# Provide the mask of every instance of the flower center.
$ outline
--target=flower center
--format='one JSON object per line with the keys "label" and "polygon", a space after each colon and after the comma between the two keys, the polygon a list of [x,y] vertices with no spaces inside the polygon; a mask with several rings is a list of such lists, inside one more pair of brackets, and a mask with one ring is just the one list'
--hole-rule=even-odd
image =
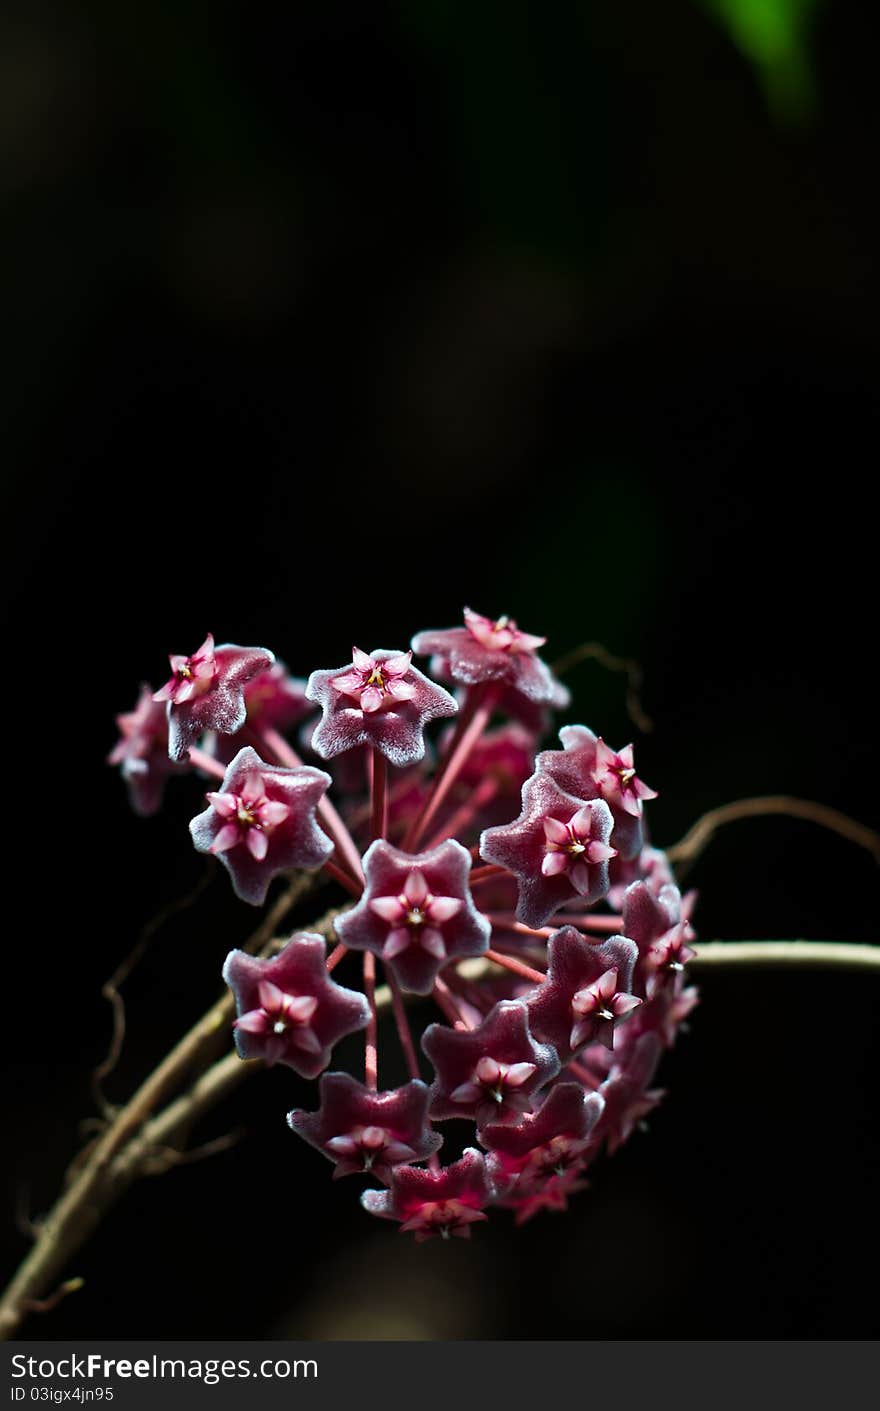
{"label": "flower center", "polygon": [[384,691],[385,687],[385,681],[380,667],[374,666],[366,682],[366,686],[375,686]]}
{"label": "flower center", "polygon": [[410,907],[406,914],[406,920],[409,925],[414,927],[418,927],[424,924],[426,920],[426,913],[424,909],[420,907]]}

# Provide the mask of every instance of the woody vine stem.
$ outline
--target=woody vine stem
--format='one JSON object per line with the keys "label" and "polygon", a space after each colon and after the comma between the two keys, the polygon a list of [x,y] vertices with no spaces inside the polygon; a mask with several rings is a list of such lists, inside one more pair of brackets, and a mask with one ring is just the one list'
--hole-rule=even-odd
{"label": "woody vine stem", "polygon": [[[99,1140],[69,1174],[66,1189],[38,1227],[32,1248],[0,1301],[0,1339],[12,1337],[29,1313],[44,1311],[82,1285],[75,1277],[54,1288],[69,1261],[86,1242],[110,1208],[138,1177],[163,1173],[187,1159],[182,1149],[191,1128],[264,1064],[259,1059],[243,1063],[233,1051],[212,1063],[174,1100],[157,1112],[163,1099],[188,1080],[218,1034],[229,1025],[233,1012],[232,997],[226,994],[194,1025],[112,1120]],[[739,967],[817,967],[880,972],[880,946],[829,941],[769,941],[715,942],[698,945],[691,964],[705,969]],[[271,934],[305,889],[308,880],[300,878],[284,893],[268,919]],[[281,945],[274,937],[261,945],[266,929],[265,922],[250,941],[258,954],[269,955]],[[491,961],[478,959],[463,962],[460,968],[469,980],[491,968]],[[336,911],[330,912],[307,928],[332,938]],[[393,996],[387,985],[376,992],[376,1007],[380,1015],[391,1008]]]}
{"label": "woody vine stem", "polygon": [[[191,657],[171,657],[172,679],[119,721],[123,736],[110,761],[121,764],[137,812],[156,812],[167,777],[193,770],[214,780],[206,809],[189,825],[195,847],[220,859],[241,899],[262,906],[275,876],[286,884],[244,947],[229,954],[223,971],[229,989],[175,1045],[122,1107],[111,1107],[102,1089],[120,1054],[126,1025],[120,990],[160,922],[158,917],[104,987],[114,1018],[109,1053],[92,1077],[102,1121],[98,1136],[74,1159],[57,1202],[33,1229],[33,1245],[0,1301],[0,1339],[14,1336],[29,1313],[47,1311],[82,1282],[66,1275],[70,1262],[132,1181],[222,1151],[234,1135],[186,1149],[195,1124],[265,1062],[285,1062],[304,1077],[322,1077],[319,1112],[293,1111],[289,1125],[337,1164],[338,1173],[363,1172],[386,1188],[361,1195],[366,1210],[401,1223],[417,1237],[464,1235],[492,1204],[514,1209],[518,1223],[544,1208],[562,1209],[603,1142],[613,1151],[657,1098],[648,1089],[658,1061],[698,997],[684,986],[684,967],[813,966],[880,971],[880,946],[831,941],[696,942],[677,883],[723,825],[777,813],[818,823],[880,858],[880,835],[828,807],[784,796],[742,800],[707,814],[665,854],[646,845],[641,803],[656,796],[636,775],[631,745],[616,753],[582,725],[562,728],[563,750],[534,751],[550,710],[567,704],[567,693],[536,654],[544,639],[522,633],[508,617],[492,621],[465,609],[465,626],[417,634],[412,649],[432,657],[432,674],[466,686],[457,699],[412,666],[412,653],[354,651],[352,666],[314,673],[303,690],[265,650],[205,644]],[[301,760],[283,733],[318,703],[324,716],[308,743],[323,761],[354,749],[366,756],[369,798],[342,816],[327,796],[331,775]],[[392,1018],[410,1082],[387,1093],[378,1083],[380,1019]],[[460,1160],[442,1167],[433,1122],[470,1117],[484,1152],[468,1147]],[[288,920],[324,875],[349,896],[290,937]],[[431,1089],[424,1085],[405,996],[432,999],[444,1022],[428,1025],[420,1046],[436,1072]],[[364,1030],[363,1080],[326,1071],[337,1039]],[[636,665],[589,643],[569,663],[591,657],[627,674],[629,707],[643,729],[651,726],[638,702]],[[432,781],[422,773],[425,723],[453,716]],[[359,950],[363,991],[345,990],[332,972]],[[520,794],[524,811],[509,825],[496,822]],[[354,838],[360,825],[370,844],[362,854]],[[233,1026],[238,1052],[224,1053]],[[498,713],[511,723],[488,729]]]}

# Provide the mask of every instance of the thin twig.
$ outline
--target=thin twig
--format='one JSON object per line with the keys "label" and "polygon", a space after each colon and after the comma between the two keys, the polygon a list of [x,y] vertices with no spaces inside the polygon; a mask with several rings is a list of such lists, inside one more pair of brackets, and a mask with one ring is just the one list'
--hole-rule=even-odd
{"label": "thin twig", "polygon": [[143,957],[152,941],[166,921],[192,906],[200,897],[216,874],[216,861],[211,857],[195,885],[184,896],[173,901],[161,909],[142,929],[136,944],[102,987],[101,994],[112,1006],[112,1032],[110,1044],[104,1060],[95,1067],[91,1076],[91,1088],[96,1105],[107,1119],[118,1109],[105,1098],[102,1085],[115,1068],[120,1058],[125,1036],[125,1004],[119,991]]}
{"label": "thin twig", "polygon": [[[242,1061],[231,1051],[198,1077],[190,1089],[149,1120],[127,1128],[125,1142],[120,1141],[119,1130],[128,1110],[120,1114],[82,1172],[42,1222],[33,1247],[0,1303],[0,1339],[13,1335],[28,1312],[54,1307],[53,1301],[39,1296],[61,1273],[66,1262],[82,1247],[109,1207],[160,1150],[175,1146],[194,1124],[253,1073],[263,1070],[261,1061]],[[826,941],[752,941],[700,943],[688,967],[767,965],[794,968],[821,966],[880,971],[880,946]],[[494,969],[486,956],[466,960],[457,967],[459,974],[472,982]],[[392,998],[389,988],[383,985],[375,994],[377,1013],[391,1006]],[[451,1018],[458,1013],[445,987]],[[74,1279],[61,1287],[68,1292],[80,1285]],[[129,1106],[143,1104],[142,1089]],[[217,1006],[205,1018],[213,1023]]]}
{"label": "thin twig", "polygon": [[[71,1254],[79,1248],[98,1223],[104,1210],[116,1197],[118,1180],[117,1161],[159,1106],[213,1050],[218,1034],[231,1023],[235,1007],[233,995],[227,991],[171,1050],[109,1124],[45,1218],[38,1237],[0,1303],[0,1339],[13,1334],[30,1304],[58,1277]],[[299,877],[293,881],[251,938],[251,946],[264,954],[274,949],[271,934],[265,935],[270,922],[276,923],[311,880]],[[325,925],[326,917],[311,926],[316,933]]]}
{"label": "thin twig", "polygon": [[826,805],[790,796],[781,795],[748,798],[735,801],[709,811],[700,818],[679,841],[666,850],[680,881],[706,848],[719,828],[732,822],[758,817],[783,815],[808,821],[834,832],[870,852],[880,865],[880,834],[846,815]]}
{"label": "thin twig", "polygon": [[553,671],[558,676],[563,676],[583,661],[593,659],[608,670],[625,673],[627,678],[626,709],[635,726],[644,733],[653,731],[653,722],[641,706],[640,693],[643,682],[642,667],[633,659],[616,657],[598,642],[587,642],[567,653],[553,663]]}

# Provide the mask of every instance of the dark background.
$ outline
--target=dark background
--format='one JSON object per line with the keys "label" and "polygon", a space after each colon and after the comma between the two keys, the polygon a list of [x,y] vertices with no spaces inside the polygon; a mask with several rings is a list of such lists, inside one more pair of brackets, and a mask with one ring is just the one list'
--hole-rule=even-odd
{"label": "dark background", "polygon": [[[4,1270],[26,1250],[14,1212],[46,1210],[92,1109],[87,1080],[110,1034],[99,986],[151,916],[201,875],[185,831],[199,791],[182,783],[158,820],[135,820],[104,758],[141,679],[164,680],[166,653],[193,650],[203,635],[270,646],[299,674],[344,661],[350,645],[402,647],[416,629],[456,623],[463,603],[549,636],[549,660],[590,638],[642,661],[655,732],[639,742],[640,773],[662,793],[651,814],[658,842],[672,843],[703,810],[746,794],[789,791],[876,821],[875,547],[877,272],[875,52],[865,32],[867,8],[844,0],[679,0],[541,5],[137,3],[55,7],[28,0],[0,21],[0,97],[4,254],[4,512],[7,860]],[[136,1186],[71,1268],[87,1285],[27,1332],[37,1337],[848,1338],[877,1333],[876,1300],[866,1292],[878,1249],[877,985],[871,976],[742,972],[701,976],[702,1004],[662,1074],[670,1093],[649,1131],[600,1168],[570,1213],[514,1230],[503,1214],[466,1243],[416,1245],[358,1209],[355,1183],[331,1184],[327,1165],[286,1131],[283,1113],[313,1091],[288,1073],[261,1076],[204,1125],[206,1138],[243,1125],[248,1137],[226,1155]],[[806,823],[773,819],[732,826],[695,870],[702,937],[876,939],[876,867],[868,855]],[[248,911],[215,879],[198,908],[167,923],[128,989],[130,1038],[110,1093],[120,1099],[215,994],[223,955],[248,932]],[[620,744],[631,735],[620,679],[585,663],[570,676],[576,718]]]}

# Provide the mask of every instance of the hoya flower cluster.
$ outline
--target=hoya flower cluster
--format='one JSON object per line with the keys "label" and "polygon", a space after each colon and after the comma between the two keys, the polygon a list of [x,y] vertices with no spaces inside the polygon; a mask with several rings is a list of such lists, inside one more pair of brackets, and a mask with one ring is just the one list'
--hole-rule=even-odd
{"label": "hoya flower cluster", "polygon": [[[363,1206],[417,1237],[467,1235],[492,1207],[509,1207],[521,1223],[543,1209],[563,1210],[602,1149],[613,1152],[660,1101],[655,1070],[697,997],[684,981],[694,933],[667,861],[647,840],[643,806],[656,796],[638,776],[631,744],[616,750],[581,724],[561,728],[558,748],[539,749],[554,710],[566,707],[569,695],[537,653],[546,640],[466,609],[462,626],[416,634],[410,650],[353,650],[351,661],[297,681],[268,650],[204,642],[192,656],[171,656],[172,676],[157,692],[145,686],[133,711],[118,718],[121,738],[109,759],[121,767],[136,811],[154,813],[169,778],[190,772],[210,785],[189,828],[195,849],[220,859],[239,898],[261,907],[274,880],[310,870],[336,890],[341,905],[330,934],[298,930],[275,954],[230,953],[222,971],[236,1001],[235,1039],[240,1057],[282,1064],[319,1083],[314,1110],[292,1110],[289,1127],[333,1163],[334,1176],[361,1176]],[[365,1035],[357,1072],[331,1071],[335,1044],[357,1031]],[[380,1087],[383,1064],[410,1072],[402,1086]],[[424,728],[441,721],[429,746]]]}

